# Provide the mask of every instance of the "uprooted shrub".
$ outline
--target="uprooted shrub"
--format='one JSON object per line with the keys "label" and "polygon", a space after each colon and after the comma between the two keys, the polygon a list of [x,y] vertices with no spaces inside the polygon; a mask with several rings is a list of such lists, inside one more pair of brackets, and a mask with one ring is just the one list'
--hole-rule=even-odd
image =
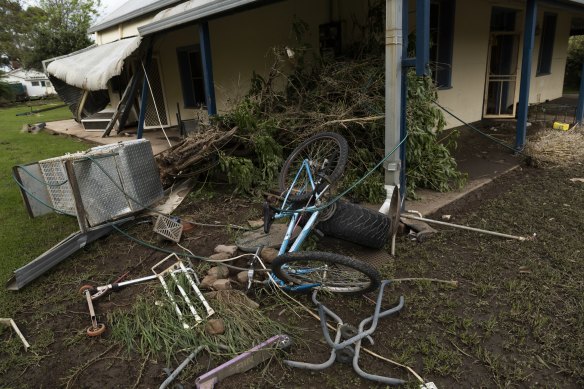
{"label": "uprooted shrub", "polygon": [[[379,57],[370,57],[329,61],[320,59],[308,61],[290,58],[291,48],[274,49],[274,63],[267,77],[254,75],[251,92],[232,110],[218,119],[224,126],[239,128],[239,136],[248,151],[247,155],[221,155],[221,169],[228,174],[229,181],[238,185],[240,191],[269,185],[276,178],[284,156],[303,140],[321,131],[334,131],[346,136],[350,146],[349,162],[340,186],[348,187],[372,168],[384,157],[384,108],[385,104],[384,61]],[[458,171],[450,152],[456,145],[456,132],[451,132],[445,141],[439,141],[445,122],[442,112],[432,103],[437,97],[435,88],[430,77],[416,77],[414,73],[407,73],[408,101],[406,119],[409,133],[406,157],[408,193],[411,197],[419,187],[445,191],[463,184],[465,176]],[[383,184],[383,169],[379,169],[351,192],[350,197],[359,201],[379,202],[385,196]],[[284,79],[285,89],[273,88],[275,84]],[[304,49],[294,56],[306,55]],[[287,74],[284,69],[292,69]]]}

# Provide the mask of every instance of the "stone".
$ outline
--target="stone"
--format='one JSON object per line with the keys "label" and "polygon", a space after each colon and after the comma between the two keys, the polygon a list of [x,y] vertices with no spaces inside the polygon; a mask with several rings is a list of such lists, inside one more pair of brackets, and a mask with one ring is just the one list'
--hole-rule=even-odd
{"label": "stone", "polygon": [[221,261],[226,260],[231,258],[232,256],[227,253],[217,253],[210,256],[209,255],[209,259],[216,261]]}
{"label": "stone", "polygon": [[225,327],[224,323],[222,319],[209,319],[205,325],[205,330],[208,335],[219,335],[224,333],[225,331]]}
{"label": "stone", "polygon": [[215,290],[227,290],[232,289],[231,283],[229,279],[217,279],[214,283],[213,281],[212,288]]}
{"label": "stone", "polygon": [[260,256],[262,259],[264,261],[271,264],[273,261],[278,255],[278,250],[277,250],[273,248],[263,248],[260,253]]}
{"label": "stone", "polygon": [[207,274],[216,278],[217,279],[225,278],[228,277],[229,273],[229,269],[225,266],[221,265],[210,268],[207,273]]}
{"label": "stone", "polygon": [[248,223],[249,226],[254,229],[262,227],[264,224],[264,223],[263,219],[259,219],[257,220],[249,220]]}
{"label": "stone", "polygon": [[217,281],[217,277],[210,275],[208,275],[204,277],[199,286],[201,288],[206,289],[211,288],[214,282]]}
{"label": "stone", "polygon": [[242,271],[237,274],[236,278],[239,283],[243,285],[247,285],[248,283],[249,278],[248,275],[248,271]]}
{"label": "stone", "polygon": [[237,250],[237,246],[233,245],[228,245],[230,246],[224,245],[219,245],[214,248],[215,253],[225,253],[229,255],[230,257],[235,255],[235,254]]}

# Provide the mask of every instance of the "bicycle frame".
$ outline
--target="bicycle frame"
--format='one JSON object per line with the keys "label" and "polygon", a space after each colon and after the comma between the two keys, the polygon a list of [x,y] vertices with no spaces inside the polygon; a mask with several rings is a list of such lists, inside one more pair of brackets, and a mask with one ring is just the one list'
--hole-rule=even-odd
{"label": "bicycle frame", "polygon": [[[329,188],[329,184],[321,191],[317,191],[317,185],[312,174],[308,160],[305,159],[297,173],[285,196],[281,207],[282,211],[275,214],[273,219],[280,219],[290,217],[287,230],[282,243],[280,247],[278,255],[288,252],[296,252],[308,236],[316,223],[320,210],[317,205],[310,205],[299,209],[292,209],[289,201],[290,195],[295,188],[299,178],[304,172],[307,176],[310,187],[314,194],[307,201],[308,205],[314,200],[315,204]],[[272,274],[271,277],[278,286],[288,291],[301,291],[311,289],[321,284],[311,284],[295,286],[289,286]],[[310,213],[311,215],[292,245],[288,250],[294,230],[298,227],[300,219],[304,213]],[[299,272],[299,274],[307,274],[314,270],[307,269]],[[305,192],[307,188],[305,184],[304,188],[300,188],[300,193]]]}

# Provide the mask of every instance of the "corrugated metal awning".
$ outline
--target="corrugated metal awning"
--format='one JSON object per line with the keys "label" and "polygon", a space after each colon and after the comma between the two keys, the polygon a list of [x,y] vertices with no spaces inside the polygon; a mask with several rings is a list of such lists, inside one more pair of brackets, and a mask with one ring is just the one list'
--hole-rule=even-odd
{"label": "corrugated metal awning", "polygon": [[257,5],[268,4],[273,1],[259,0],[191,0],[160,12],[156,15],[151,23],[138,28],[139,33],[143,36],[191,22],[203,19],[242,7],[250,5]]}
{"label": "corrugated metal awning", "polygon": [[121,74],[125,59],[139,47],[142,37],[133,37],[94,47],[75,54],[58,59],[50,63],[47,67],[48,73],[70,85],[87,90],[92,91],[107,89],[107,82],[113,77]]}

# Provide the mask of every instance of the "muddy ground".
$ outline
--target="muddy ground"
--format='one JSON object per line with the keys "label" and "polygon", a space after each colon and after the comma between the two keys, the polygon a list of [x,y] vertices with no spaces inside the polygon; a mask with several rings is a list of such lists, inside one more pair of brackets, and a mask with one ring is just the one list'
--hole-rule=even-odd
{"label": "muddy ground", "polygon": [[[418,243],[407,236],[399,236],[397,243],[397,256],[380,268],[385,279],[413,277],[458,281],[458,287],[436,282],[402,281],[388,286],[383,307],[391,307],[403,294],[406,306],[399,314],[382,319],[374,336],[375,344],[366,347],[384,357],[409,366],[427,381],[433,381],[439,388],[472,387],[547,387],[576,388],[584,386],[584,298],[584,246],[581,235],[584,230],[584,183],[569,179],[584,178],[584,165],[536,168],[523,166],[437,213],[435,219],[449,213],[454,222],[522,236],[535,236],[534,240],[524,242],[440,227],[440,232],[429,241]],[[85,333],[89,320],[86,304],[77,289],[86,282],[104,284],[129,271],[127,280],[150,274],[150,267],[166,255],[135,243],[117,233],[90,245],[23,290],[14,294],[16,303],[13,317],[33,347],[26,353],[12,331],[5,330],[0,333],[0,387],[7,388],[156,388],[165,380],[164,367],[175,368],[191,351],[176,349],[170,364],[160,355],[143,355],[112,336],[112,312],[128,311],[140,295],[150,296],[152,285],[131,286],[96,303],[99,321],[108,323],[108,330],[99,338],[88,338]],[[323,341],[318,321],[292,305],[286,305],[266,292],[256,289],[250,297],[259,303],[262,313],[294,330],[295,342],[288,354],[278,353],[270,362],[219,383],[218,388],[243,387],[325,387],[335,388],[376,387],[373,382],[360,378],[349,365],[338,363],[319,373],[283,367],[281,360],[285,358],[321,363],[328,357],[329,349]],[[190,195],[177,212],[184,217],[204,223],[242,224],[261,216],[261,204],[256,200],[233,196],[222,189],[215,193],[206,190]],[[210,255],[216,243],[233,243],[239,232],[230,228],[196,227],[180,243],[198,255]],[[355,325],[372,313],[376,292],[362,297],[322,296],[323,301],[346,321]],[[408,380],[407,387],[419,387],[419,382],[406,369],[368,355],[363,355],[360,364],[366,372]],[[174,382],[192,388],[196,377],[229,358],[203,354]],[[124,227],[132,234],[170,249],[180,249],[174,244],[158,241],[147,223]],[[296,297],[308,307],[313,307],[308,295]]]}

